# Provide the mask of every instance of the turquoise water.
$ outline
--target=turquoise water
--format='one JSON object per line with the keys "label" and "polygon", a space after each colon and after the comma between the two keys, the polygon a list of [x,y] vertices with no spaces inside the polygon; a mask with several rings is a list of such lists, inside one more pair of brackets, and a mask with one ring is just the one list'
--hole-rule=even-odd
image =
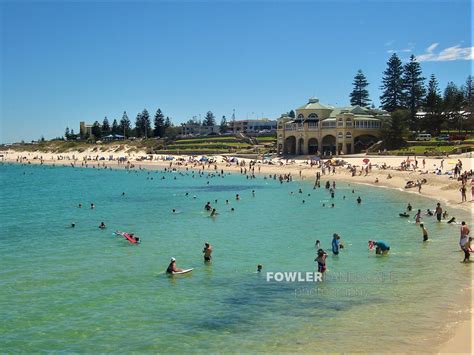
{"label": "turquoise water", "polygon": [[[462,255],[458,250],[458,226],[436,223],[432,217],[425,219],[431,240],[423,245],[420,228],[397,216],[409,200],[415,208],[434,208],[434,201],[394,191],[338,183],[334,208],[323,208],[321,204],[333,202],[325,188],[312,190],[310,182],[279,183],[261,178],[248,180],[239,175],[210,178],[173,173],[7,165],[1,165],[1,236],[0,349],[5,352],[58,351],[80,352],[135,351],[356,351],[425,351],[438,342],[451,322],[460,319],[462,310],[470,306],[458,303],[460,294],[470,286],[472,266],[460,263]],[[337,256],[329,255],[327,278],[323,284],[266,282],[265,274],[255,274],[256,265],[262,262],[265,271],[315,271],[315,239],[321,240],[323,248],[330,252],[331,234],[340,233],[346,248]],[[377,257],[367,250],[367,239],[383,239],[391,244],[391,254],[386,257]],[[171,256],[176,257],[179,267],[196,269],[189,275],[170,278],[163,273]],[[142,245],[135,246],[112,234],[115,229],[133,232],[142,238]],[[202,247],[207,240],[214,246],[213,263],[206,266],[202,260]],[[220,214],[211,219],[202,207],[210,200]],[[466,219],[468,214],[448,208],[452,215]],[[97,228],[102,220],[109,226],[104,231]],[[359,207],[354,201],[359,194],[364,201]],[[235,194],[241,194],[241,201],[235,201]]]}

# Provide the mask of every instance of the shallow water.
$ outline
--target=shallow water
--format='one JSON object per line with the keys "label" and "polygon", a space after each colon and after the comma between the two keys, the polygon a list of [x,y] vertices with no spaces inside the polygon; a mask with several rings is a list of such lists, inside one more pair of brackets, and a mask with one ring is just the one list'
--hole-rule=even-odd
{"label": "shallow water", "polygon": [[[334,202],[325,188],[313,190],[311,182],[280,183],[262,178],[247,180],[238,174],[212,178],[184,176],[174,173],[1,165],[1,239],[0,348],[3,352],[59,351],[96,352],[119,351],[309,351],[425,351],[439,340],[447,325],[460,317],[459,312],[470,305],[459,304],[459,294],[470,287],[472,266],[460,263],[463,254],[458,251],[458,226],[436,223],[433,217],[424,217],[431,239],[423,244],[420,227],[398,216],[409,200],[415,208],[434,208],[434,201],[395,191],[338,183]],[[338,256],[329,255],[326,279],[323,283],[289,283],[267,282],[264,274],[255,273],[256,264],[262,263],[265,271],[315,271],[315,239],[321,240],[323,248],[329,252],[334,231],[340,234],[346,247]],[[391,244],[391,254],[386,257],[377,257],[367,249],[367,239],[383,239]],[[190,275],[169,278],[163,273],[171,256],[175,256],[179,267],[196,268]],[[115,229],[133,232],[142,238],[142,245],[135,246],[112,234]],[[212,265],[202,263],[202,246],[207,240],[214,246]],[[202,207],[209,200],[221,214],[211,219]],[[467,213],[448,208],[452,215],[467,219]],[[102,220],[109,226],[104,231],[97,228]],[[363,200],[362,206],[354,202],[359,194]],[[321,207],[335,202],[335,208]],[[92,201],[96,209],[88,208]]]}

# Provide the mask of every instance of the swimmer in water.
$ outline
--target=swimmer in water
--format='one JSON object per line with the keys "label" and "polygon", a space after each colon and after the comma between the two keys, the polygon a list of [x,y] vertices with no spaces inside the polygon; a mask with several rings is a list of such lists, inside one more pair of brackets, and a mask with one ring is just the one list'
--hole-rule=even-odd
{"label": "swimmer in water", "polygon": [[375,246],[374,243],[374,241],[369,240],[368,243],[369,250],[373,250]]}
{"label": "swimmer in water", "polygon": [[417,213],[416,213],[414,218],[416,223],[420,223],[421,221],[421,211],[422,210],[418,209]]}
{"label": "swimmer in water", "polygon": [[105,229],[106,227],[105,223],[103,222],[101,222],[101,224],[99,226],[100,229]]}
{"label": "swimmer in water", "polygon": [[176,210],[174,209],[172,209],[172,213],[176,213]]}
{"label": "swimmer in water", "polygon": [[258,264],[257,267],[257,272],[261,272],[263,268],[263,265],[262,264]]}
{"label": "swimmer in water", "polygon": [[236,194],[236,200],[240,200],[240,195],[238,194]]}
{"label": "swimmer in water", "polygon": [[212,217],[219,215],[218,214],[215,208],[213,209],[212,210],[212,211],[210,215]]}
{"label": "swimmer in water", "polygon": [[92,202],[90,205],[91,210],[92,209],[96,208],[95,207],[95,206]]}
{"label": "swimmer in water", "polygon": [[360,196],[358,196],[357,200],[357,204],[361,204],[361,200],[362,201]]}
{"label": "swimmer in water", "polygon": [[413,210],[412,209],[412,207],[410,203],[409,202],[406,209],[409,211]]}
{"label": "swimmer in water", "polygon": [[377,255],[387,255],[390,250],[390,246],[386,243],[383,241],[374,241],[373,244],[375,246]]}
{"label": "swimmer in water", "polygon": [[236,211],[235,210],[232,206],[231,211],[232,212]]}
{"label": "swimmer in water", "polygon": [[204,256],[204,261],[206,262],[210,262],[211,260],[211,255],[213,250],[211,245],[207,242],[206,242],[203,250]]}
{"label": "swimmer in water", "polygon": [[78,208],[82,208],[82,203],[79,203]]}
{"label": "swimmer in water", "polygon": [[172,274],[176,272],[182,272],[183,270],[184,269],[177,268],[176,263],[176,259],[173,257],[172,257],[169,264],[167,269],[166,272],[170,274]]}
{"label": "swimmer in water", "polygon": [[340,238],[338,234],[336,233],[333,234],[332,246],[332,250],[334,255],[338,255],[339,253],[339,240]]}
{"label": "swimmer in water", "polygon": [[428,232],[426,228],[425,228],[423,223],[421,223],[420,226],[422,230],[423,238],[423,242],[428,241]]}
{"label": "swimmer in water", "polygon": [[446,222],[449,224],[457,222],[456,221],[455,217],[454,216],[448,221]]}
{"label": "swimmer in water", "polygon": [[318,240],[316,240],[315,247],[318,249],[320,249],[320,241]]}
{"label": "swimmer in water", "polygon": [[75,223],[73,223],[75,222],[71,223],[71,228],[75,228]]}
{"label": "swimmer in water", "polygon": [[325,272],[327,268],[326,263],[327,254],[323,249],[319,249],[315,260],[318,264],[318,272],[323,273]]}

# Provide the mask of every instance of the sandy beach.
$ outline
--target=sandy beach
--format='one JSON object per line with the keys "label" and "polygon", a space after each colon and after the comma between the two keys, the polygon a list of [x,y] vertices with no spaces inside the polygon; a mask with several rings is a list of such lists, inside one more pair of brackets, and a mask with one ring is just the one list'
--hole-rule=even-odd
{"label": "sandy beach", "polygon": [[[473,202],[470,188],[474,185],[474,180],[468,179],[467,202],[462,203],[460,189],[462,183],[449,174],[455,166],[458,161],[462,162],[463,171],[472,169],[472,155],[468,154],[441,158],[425,157],[417,157],[418,165],[417,169],[400,170],[400,164],[407,161],[407,157],[389,156],[344,156],[337,158],[345,161],[345,166],[335,166],[335,173],[326,171],[326,175],[320,175],[323,181],[332,180],[350,183],[365,184],[375,187],[394,189],[407,194],[407,204],[410,200],[409,194],[419,194],[440,202],[445,210],[450,211],[450,207],[461,208],[472,213]],[[165,155],[148,155],[144,152],[124,153],[111,150],[100,152],[90,149],[83,152],[72,151],[66,153],[22,152],[11,150],[0,152],[4,156],[0,159],[5,162],[31,164],[46,164],[58,166],[67,166],[105,168],[103,167],[118,168],[151,169],[174,168],[178,169],[195,168],[203,169],[207,171],[222,170],[232,172],[241,173],[241,169],[249,169],[249,158],[238,158],[239,162],[246,161],[245,166],[240,166],[234,162],[230,163],[226,161],[229,157],[219,156],[207,156],[213,163],[190,161],[190,156],[182,156],[176,157],[172,160],[167,160]],[[320,168],[311,165],[309,160],[298,159],[290,160],[276,158],[269,162],[258,161],[255,167],[254,173],[268,175],[291,174],[293,180],[304,180],[314,182],[317,171],[321,172]],[[470,320],[462,321],[447,333],[449,340],[439,348],[439,353],[472,353],[473,345],[472,328],[473,300],[472,289],[463,298],[470,306]],[[408,181],[420,181],[426,179],[420,191],[415,187],[411,188],[404,188]],[[353,177],[346,164],[356,166],[357,172]],[[126,157],[126,163],[118,163],[119,157]],[[363,170],[369,163],[371,167],[367,175]],[[410,165],[415,163],[413,155],[409,160]],[[141,157],[152,157],[152,160],[142,160]],[[441,169],[441,174],[436,174],[437,169]],[[472,219],[468,223],[472,229]],[[425,163],[423,168],[423,159]]]}

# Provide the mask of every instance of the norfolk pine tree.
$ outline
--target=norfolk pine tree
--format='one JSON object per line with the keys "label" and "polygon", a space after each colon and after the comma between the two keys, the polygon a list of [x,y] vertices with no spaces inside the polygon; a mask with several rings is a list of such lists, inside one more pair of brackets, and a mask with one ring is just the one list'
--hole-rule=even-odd
{"label": "norfolk pine tree", "polygon": [[382,84],[380,88],[382,90],[382,94],[380,97],[381,103],[381,107],[388,112],[392,112],[399,108],[403,108],[403,80],[402,82],[403,69],[402,62],[398,57],[395,52],[390,58],[387,63],[387,69],[383,73]]}
{"label": "norfolk pine tree", "polygon": [[369,93],[367,89],[366,89],[369,84],[366,79],[365,75],[363,74],[362,70],[358,70],[358,71],[354,78],[353,85],[353,90],[350,94],[350,101],[351,105],[355,106],[368,107],[371,101],[369,98]]}

